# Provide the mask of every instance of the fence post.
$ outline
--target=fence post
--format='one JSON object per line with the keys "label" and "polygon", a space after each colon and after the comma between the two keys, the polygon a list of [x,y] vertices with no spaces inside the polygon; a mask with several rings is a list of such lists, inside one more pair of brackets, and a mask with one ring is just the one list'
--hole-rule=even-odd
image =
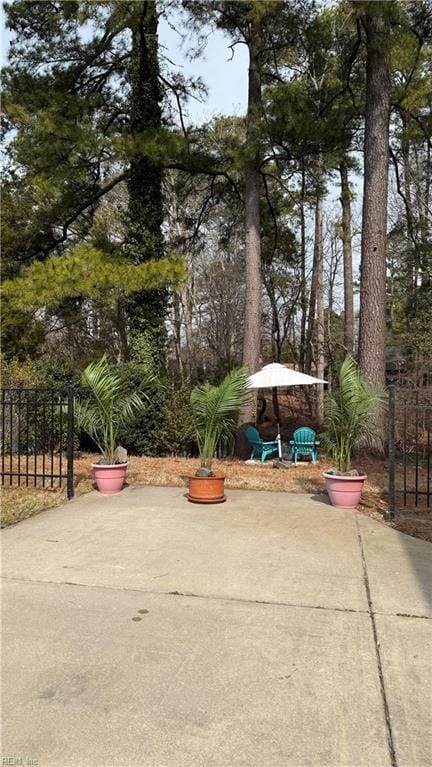
{"label": "fence post", "polygon": [[74,498],[74,469],[73,465],[74,457],[74,390],[72,387],[68,387],[67,392],[67,472],[67,495],[68,499]]}
{"label": "fence post", "polygon": [[5,483],[4,468],[5,470],[5,389],[2,389],[1,398],[1,432],[2,430],[1,439],[1,471],[2,479],[1,484],[4,485]]}
{"label": "fence post", "polygon": [[392,383],[389,387],[389,411],[388,434],[389,480],[389,518],[393,519],[395,515],[396,498],[395,475],[396,466],[395,465],[395,385]]}

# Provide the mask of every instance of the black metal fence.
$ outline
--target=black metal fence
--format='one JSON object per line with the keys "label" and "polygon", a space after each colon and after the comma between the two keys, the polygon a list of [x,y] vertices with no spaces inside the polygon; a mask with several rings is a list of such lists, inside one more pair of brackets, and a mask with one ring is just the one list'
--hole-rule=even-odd
{"label": "black metal fence", "polygon": [[71,498],[74,494],[73,461],[74,455],[74,392],[72,388],[65,389],[43,388],[2,388],[1,394],[1,485],[22,486],[63,487],[66,480],[67,497]]}
{"label": "black metal fence", "polygon": [[389,511],[391,518],[400,510],[412,509],[430,510],[432,503],[432,391],[429,387],[418,390],[401,390],[392,385],[389,389]]}

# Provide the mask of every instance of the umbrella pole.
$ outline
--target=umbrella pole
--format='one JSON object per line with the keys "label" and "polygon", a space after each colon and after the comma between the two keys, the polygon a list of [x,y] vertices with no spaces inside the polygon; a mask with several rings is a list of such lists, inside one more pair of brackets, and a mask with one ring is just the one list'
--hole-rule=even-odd
{"label": "umbrella pole", "polygon": [[277,425],[278,427],[277,441],[278,443],[278,456],[281,461],[282,459],[282,446],[280,430],[280,426],[279,421]]}
{"label": "umbrella pole", "polygon": [[272,387],[272,397],[274,414],[277,421],[277,427],[278,431],[277,435],[278,449],[278,456],[281,461],[282,457],[282,447],[280,429],[280,413],[278,399],[277,391],[277,387]]}
{"label": "umbrella pole", "polygon": [[277,387],[273,387],[272,390],[272,398],[274,414],[277,422],[279,423],[280,421],[280,413],[278,400]]}

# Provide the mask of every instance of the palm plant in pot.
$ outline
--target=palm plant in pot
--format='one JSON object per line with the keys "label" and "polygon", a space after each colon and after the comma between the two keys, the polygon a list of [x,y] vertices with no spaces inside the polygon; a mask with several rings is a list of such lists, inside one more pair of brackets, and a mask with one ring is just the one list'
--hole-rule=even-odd
{"label": "palm plant in pot", "polygon": [[356,508],[359,503],[364,482],[367,478],[366,474],[351,467],[352,452],[356,449],[372,446],[376,440],[382,439],[382,431],[380,427],[387,400],[385,387],[370,387],[365,380],[352,357],[348,355],[340,367],[338,379],[338,387],[326,396],[324,414],[325,431],[322,437],[322,444],[338,466],[336,470],[324,472],[326,486],[332,505],[339,508]]}
{"label": "palm plant in pot", "polygon": [[224,488],[225,475],[221,472],[213,472],[212,463],[218,444],[229,441],[237,428],[240,409],[250,395],[246,387],[247,379],[247,373],[245,368],[240,368],[227,374],[219,386],[212,386],[208,383],[197,387],[192,391],[190,399],[192,415],[196,433],[201,465],[196,474],[188,478],[189,488],[188,498],[191,502],[202,503],[219,503],[225,501]]}
{"label": "palm plant in pot", "polygon": [[123,486],[128,463],[126,450],[117,445],[117,437],[119,430],[130,424],[143,410],[145,406],[142,396],[138,393],[126,393],[121,377],[112,371],[105,354],[100,360],[92,363],[82,372],[81,385],[87,397],[74,403],[77,425],[91,437],[101,451],[101,461],[92,464],[98,489],[102,494],[111,494],[120,492]]}

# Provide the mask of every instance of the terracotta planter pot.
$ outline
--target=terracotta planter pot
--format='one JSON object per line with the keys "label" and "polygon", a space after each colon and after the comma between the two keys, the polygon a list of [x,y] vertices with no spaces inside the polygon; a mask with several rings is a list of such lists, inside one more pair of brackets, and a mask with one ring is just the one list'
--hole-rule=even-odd
{"label": "terracotta planter pot", "polygon": [[106,465],[98,463],[92,463],[91,465],[94,470],[95,478],[99,492],[103,494],[113,494],[121,492],[122,488],[123,488],[128,462],[122,464]]}
{"label": "terracotta planter pot", "polygon": [[360,501],[362,491],[364,482],[367,478],[366,474],[355,476],[341,476],[330,474],[324,471],[323,475],[325,479],[327,491],[332,505],[337,508],[353,509],[357,507]]}
{"label": "terracotta planter pot", "polygon": [[208,477],[198,477],[194,475],[188,477],[189,492],[188,499],[190,502],[207,504],[216,503],[223,503],[226,499],[224,493],[224,486],[225,474],[215,472],[214,476]]}

